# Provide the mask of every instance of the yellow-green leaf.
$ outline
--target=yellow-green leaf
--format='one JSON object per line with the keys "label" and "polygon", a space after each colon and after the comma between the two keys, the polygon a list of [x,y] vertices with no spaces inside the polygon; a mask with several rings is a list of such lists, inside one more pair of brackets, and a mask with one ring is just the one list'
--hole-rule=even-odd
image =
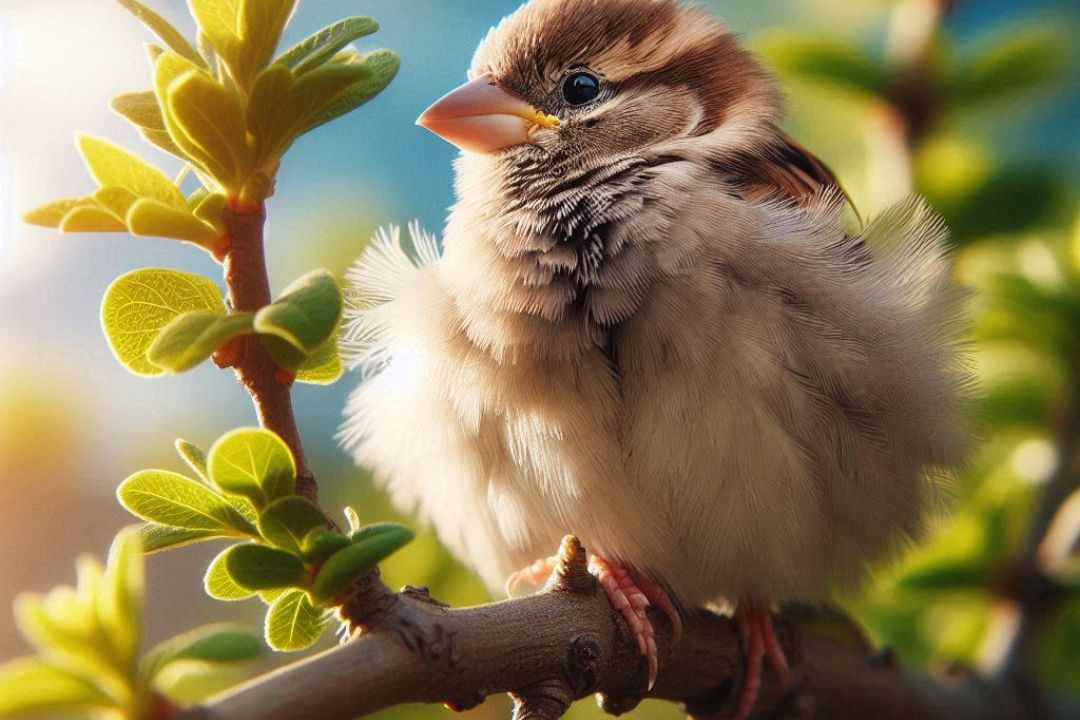
{"label": "yellow-green leaf", "polygon": [[[197,66],[174,53],[165,52],[158,57],[154,65],[154,88],[167,130],[168,142],[179,150],[181,157],[188,160],[213,177],[221,177],[227,175],[225,166],[202,150],[200,146],[187,136],[173,116],[167,101],[169,88],[183,76],[189,73],[202,73],[207,79],[211,78]],[[143,135],[149,140],[160,146],[163,141],[158,131],[143,130]]]}
{"label": "yellow-green leaf", "polygon": [[209,250],[213,251],[221,236],[221,232],[213,226],[199,219],[185,206],[181,211],[150,199],[141,199],[131,206],[126,217],[127,227],[135,236],[171,238],[191,242]]}
{"label": "yellow-green leaf", "polygon": [[129,209],[138,199],[133,193],[124,188],[116,186],[102,187],[94,193],[93,198],[96,203],[114,216],[114,217],[123,223]]}
{"label": "yellow-green leaf", "polygon": [[89,199],[71,209],[62,219],[59,226],[60,231],[66,233],[89,232],[110,232],[123,231],[127,229],[123,222],[119,220],[110,212]]}
{"label": "yellow-green leaf", "polygon": [[186,208],[186,200],[182,193],[165,174],[131,153],[109,142],[85,135],[79,135],[78,142],[80,151],[91,174],[101,187],[116,186],[126,189],[138,197],[152,199],[174,208]]}
{"label": "yellow-green leaf", "polygon": [[138,530],[145,554],[152,554],[164,550],[183,546],[204,540],[223,537],[219,532],[211,530],[194,530],[164,526],[154,523],[144,523]]}
{"label": "yellow-green leaf", "polygon": [[210,158],[220,168],[215,174],[216,179],[227,187],[236,185],[248,172],[249,160],[243,106],[239,96],[202,72],[192,72],[181,76],[169,85],[167,91],[167,106],[180,131],[198,148],[203,156]]}
{"label": "yellow-green leaf", "polygon": [[247,88],[255,76],[270,60],[279,41],[283,30],[295,9],[296,0],[242,0],[240,16],[239,34],[243,49],[235,64],[234,71],[241,86]]}
{"label": "yellow-green leaf", "polygon": [[323,633],[328,623],[328,616],[325,611],[312,605],[306,592],[299,590],[292,590],[281,595],[273,602],[266,616],[265,635],[267,643],[275,650],[288,652],[306,649],[315,643]]}
{"label": "yellow-green leaf", "polygon": [[343,375],[343,368],[338,349],[337,335],[335,335],[306,358],[296,371],[296,380],[307,384],[328,385],[337,381]]}
{"label": "yellow-green leaf", "polygon": [[141,537],[135,529],[129,527],[117,535],[112,546],[100,590],[97,596],[97,616],[108,637],[113,652],[122,665],[129,666],[135,663],[139,646],[142,615],[142,600],[144,592],[144,570]]}
{"label": "yellow-green leaf", "polygon": [[139,92],[122,94],[113,98],[110,104],[113,110],[139,128],[157,131],[166,131],[165,123],[156,94],[152,91]]}
{"label": "yellow-green leaf", "polygon": [[198,23],[200,31],[209,41],[217,52],[230,62],[238,51],[240,18],[242,0],[188,0],[190,11]]}
{"label": "yellow-green leaf", "polygon": [[240,601],[253,597],[257,592],[246,589],[237,584],[228,571],[227,561],[228,555],[233,548],[231,547],[218,554],[209,566],[204,578],[204,589],[210,597],[224,601]]}
{"label": "yellow-green leaf", "polygon": [[199,54],[176,28],[172,26],[169,22],[137,0],[118,0],[118,2],[136,17],[164,43],[171,49],[188,60],[201,66],[205,67],[205,62]]}
{"label": "yellow-green leaf", "polygon": [[367,76],[352,84],[342,93],[338,95],[310,119],[302,131],[307,132],[321,125],[331,121],[359,107],[373,98],[386,88],[396,75],[400,67],[400,58],[396,53],[384,49],[367,53],[358,61],[332,67],[363,67],[367,72]]}
{"label": "yellow-green leaf", "polygon": [[225,434],[212,447],[208,456],[208,469],[214,483],[227,492],[249,498],[257,507],[262,507],[276,499],[294,494],[296,469],[292,454],[286,444],[275,433],[259,428],[240,428]]}
{"label": "yellow-green leaf", "polygon": [[277,62],[302,73],[319,66],[334,56],[337,52],[356,39],[376,32],[380,26],[374,19],[367,17],[348,17],[324,28],[292,47],[277,58]]}
{"label": "yellow-green leaf", "polygon": [[147,351],[147,357],[151,363],[174,373],[179,373],[193,368],[207,359],[226,343],[234,338],[253,332],[251,313],[240,313],[223,316],[217,313],[206,311],[182,313],[164,327]]}
{"label": "yellow-green leaf", "polygon": [[218,229],[219,233],[224,234],[224,228],[223,213],[226,206],[227,200],[225,196],[219,193],[210,193],[201,199],[193,209],[194,214],[197,218],[211,226]]}
{"label": "yellow-green leaf", "polygon": [[263,131],[268,146],[284,148],[309,128],[317,117],[329,107],[352,86],[367,79],[370,71],[360,64],[335,64],[321,67],[295,79],[287,96],[280,104],[272,123],[262,122],[268,129]]}
{"label": "yellow-green leaf", "polygon": [[262,651],[262,642],[247,632],[241,627],[229,624],[218,624],[199,628],[175,637],[157,646],[148,653],[148,674],[153,677],[172,664],[181,663],[219,664],[245,662],[255,659]]}
{"label": "yellow-green leaf", "polygon": [[123,481],[117,491],[118,500],[128,511],[146,521],[177,528],[212,531],[235,536],[248,536],[256,534],[255,528],[222,497],[206,487],[182,475],[162,470],[146,470],[136,473]]}
{"label": "yellow-green leaf", "polygon": [[44,227],[58,228],[65,216],[77,206],[85,202],[85,198],[69,198],[51,202],[34,209],[24,214],[23,219],[27,223]]}
{"label": "yellow-green leaf", "polygon": [[0,665],[0,717],[11,718],[37,714],[50,714],[67,713],[75,715],[113,707],[116,703],[92,681],[36,658],[22,658]]}
{"label": "yellow-green leaf", "polygon": [[200,447],[184,439],[179,438],[174,441],[174,446],[183,461],[204,481],[209,482],[209,476],[206,461],[206,454]]}
{"label": "yellow-green leaf", "polygon": [[102,323],[112,351],[121,363],[137,374],[147,376],[160,375],[165,371],[150,362],[145,354],[161,330],[179,314],[191,311],[208,311],[224,314],[225,308],[221,294],[215,282],[201,276],[174,270],[150,268],[129,272],[112,283],[106,292],[101,311]]}

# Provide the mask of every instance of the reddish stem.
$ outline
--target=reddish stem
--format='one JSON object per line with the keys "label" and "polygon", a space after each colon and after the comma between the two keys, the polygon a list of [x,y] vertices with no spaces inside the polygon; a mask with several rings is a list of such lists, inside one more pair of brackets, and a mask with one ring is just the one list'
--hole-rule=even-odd
{"label": "reddish stem", "polygon": [[[251,396],[261,426],[276,433],[283,439],[293,453],[297,468],[297,493],[316,502],[317,486],[308,464],[296,422],[292,405],[290,383],[283,383],[279,368],[270,357],[257,335],[240,337],[233,366],[241,383]],[[224,255],[225,278],[229,291],[229,300],[234,311],[255,312],[272,302],[265,258],[264,245],[265,205],[261,203],[251,207],[226,207],[223,216],[226,232]]]}

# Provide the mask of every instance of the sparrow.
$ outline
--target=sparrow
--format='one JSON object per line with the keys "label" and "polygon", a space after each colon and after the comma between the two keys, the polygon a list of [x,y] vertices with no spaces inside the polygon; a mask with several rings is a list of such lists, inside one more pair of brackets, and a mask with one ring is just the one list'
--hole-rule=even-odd
{"label": "sparrow", "polygon": [[828,167],[781,129],[781,92],[764,65],[703,9],[671,0],[531,0],[490,31],[475,54],[466,84],[434,103],[417,122],[463,150],[456,162],[456,196],[441,243],[414,225],[408,242],[397,229],[380,232],[350,271],[344,348],[363,379],[348,401],[340,437],[359,463],[374,470],[397,504],[431,522],[443,542],[495,589],[508,580],[535,580],[563,536],[573,533],[589,549],[600,583],[633,632],[652,686],[659,672],[654,629],[644,609],[655,604],[678,626],[685,609],[716,601],[732,605],[747,664],[732,716],[745,719],[754,705],[767,660],[783,682],[790,672],[770,619],[771,602],[819,602],[916,537],[948,474],[958,468],[966,445],[963,421],[969,377],[962,345],[962,294],[953,283],[943,222],[917,197],[889,209],[856,232],[845,229],[845,195]]}

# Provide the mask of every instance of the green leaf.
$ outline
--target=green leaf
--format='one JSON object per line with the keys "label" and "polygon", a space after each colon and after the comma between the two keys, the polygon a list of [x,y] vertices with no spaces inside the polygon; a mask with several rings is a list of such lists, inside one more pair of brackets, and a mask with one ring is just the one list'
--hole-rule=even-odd
{"label": "green leaf", "polygon": [[199,54],[176,28],[163,18],[136,0],[118,0],[118,2],[136,17],[164,43],[172,50],[186,59],[198,65],[205,67],[205,63]]}
{"label": "green leaf", "polygon": [[350,43],[359,38],[376,32],[380,27],[374,19],[367,17],[348,17],[324,28],[295,45],[278,57],[276,61],[300,73],[313,69],[327,61],[336,53]]}
{"label": "green leaf", "polygon": [[323,610],[313,606],[306,592],[300,590],[288,591],[276,599],[271,606],[266,616],[265,637],[268,644],[275,650],[288,652],[306,649],[315,643],[325,630],[327,623],[327,615]]}
{"label": "green leaf", "polygon": [[254,326],[257,332],[278,336],[303,352],[309,354],[314,352],[331,338],[337,329],[342,313],[342,302],[341,291],[333,277],[327,271],[314,271],[302,277],[289,286],[278,300],[256,312]]}
{"label": "green leaf", "polygon": [[237,313],[223,316],[212,312],[201,311],[185,313],[178,316],[163,329],[147,351],[147,357],[154,365],[175,373],[184,372],[197,366],[232,339],[252,332],[252,315],[248,313]]}
{"label": "green leaf", "polygon": [[304,586],[307,582],[307,573],[303,560],[291,553],[259,544],[251,543],[233,546],[225,554],[224,562],[229,575],[236,584],[243,588],[251,590],[261,590]]}
{"label": "green leaf", "polygon": [[243,51],[237,59],[235,71],[237,79],[243,88],[250,87],[251,81],[261,69],[268,64],[278,44],[282,32],[296,7],[296,0],[242,0],[239,27]]}
{"label": "green leaf", "polygon": [[297,369],[296,380],[307,384],[328,385],[334,383],[343,375],[343,368],[338,349],[337,334],[304,360]]}
{"label": "green leaf", "polygon": [[295,554],[301,554],[303,540],[314,528],[326,526],[326,519],[321,510],[306,498],[295,496],[291,496],[278,499],[265,508],[259,516],[258,527],[260,534],[270,543],[282,549]]}
{"label": "green leaf", "polygon": [[295,489],[296,468],[292,454],[286,444],[275,433],[259,428],[240,428],[224,435],[211,448],[208,459],[209,472],[214,483],[227,492],[246,497],[259,508],[279,498],[292,495]]}
{"label": "green leaf", "polygon": [[1014,31],[992,46],[981,48],[972,54],[971,60],[960,66],[946,83],[945,95],[958,105],[969,105],[1002,99],[1046,85],[1059,79],[1067,66],[1067,45],[1064,37],[1058,29],[1045,27]]}
{"label": "green leaf", "polygon": [[907,572],[896,585],[901,589],[923,591],[963,591],[967,590],[984,591],[992,584],[990,574],[987,569],[964,559],[958,560],[945,560]]}
{"label": "green leaf", "polygon": [[143,92],[126,93],[114,97],[110,104],[113,110],[139,128],[165,132],[166,126],[157,97],[153,91],[141,91]]}
{"label": "green leaf", "polygon": [[27,223],[43,227],[58,228],[65,216],[74,208],[85,202],[85,198],[69,198],[51,202],[25,213],[22,219]]}
{"label": "green leaf", "polygon": [[287,148],[292,139],[280,137],[273,134],[273,130],[278,124],[278,116],[284,112],[289,103],[289,97],[294,81],[293,73],[286,66],[274,64],[259,74],[253,84],[246,115],[246,125],[256,140],[259,149],[258,166],[264,166],[282,155]]}
{"label": "green leaf", "polygon": [[135,155],[109,142],[86,135],[78,135],[79,149],[92,176],[101,187],[114,186],[123,188],[140,198],[148,198],[175,209],[187,209],[187,204],[183,194],[167,176]]}
{"label": "green leaf", "polygon": [[410,529],[397,523],[387,522],[378,522],[361,527],[350,533],[350,540],[352,544],[357,544],[386,533],[401,533],[402,531],[412,534]]}
{"label": "green leaf", "polygon": [[154,523],[146,523],[138,529],[145,554],[152,554],[164,550],[180,547],[204,540],[222,537],[222,533],[211,530],[192,530],[165,526]]}
{"label": "green leaf", "polygon": [[414,536],[411,530],[402,526],[387,524],[377,532],[372,532],[328,558],[318,573],[312,585],[312,594],[318,602],[328,602],[352,582],[358,579],[375,567],[379,562],[412,540]]}
{"label": "green leaf", "polygon": [[144,565],[141,539],[136,529],[128,528],[118,534],[113,543],[97,597],[97,617],[106,633],[114,655],[123,666],[135,663],[139,646],[142,616],[142,600],[144,592]]}
{"label": "green leaf", "polygon": [[216,556],[209,566],[204,578],[204,589],[210,597],[224,601],[239,601],[247,599],[255,595],[254,591],[246,589],[237,584],[230,574],[227,565],[227,557],[234,547],[230,547]]}
{"label": "green leaf", "polygon": [[168,85],[166,96],[169,117],[174,119],[178,130],[198,149],[200,157],[211,159],[213,167],[207,168],[217,180],[227,187],[237,185],[247,173],[249,164],[243,106],[239,96],[202,72],[188,72]]}
{"label": "green leaf", "polygon": [[351,544],[349,537],[330,531],[324,527],[312,528],[302,540],[301,545],[303,556],[308,563],[319,563]]}
{"label": "green leaf", "polygon": [[367,71],[367,77],[354,83],[324,106],[308,120],[302,132],[307,132],[352,111],[369,101],[385,89],[396,75],[400,67],[400,57],[390,50],[381,49],[365,54],[356,62],[347,63],[341,67],[360,67]]}
{"label": "green leaf", "polygon": [[59,225],[60,231],[66,233],[89,232],[116,232],[128,230],[123,221],[119,220],[107,210],[99,206],[91,200],[89,205],[86,201],[75,206],[64,216]]}
{"label": "green leaf", "polygon": [[35,658],[22,658],[0,665],[0,717],[10,718],[33,714],[60,713],[79,714],[114,706],[115,702],[92,681]]}
{"label": "green leaf", "polygon": [[150,675],[154,676],[173,664],[183,662],[191,662],[215,664],[226,664],[246,662],[256,659],[262,653],[262,644],[259,639],[242,629],[232,625],[218,624],[196,629],[173,638],[160,645],[150,652]]}
{"label": "green leaf", "polygon": [[257,534],[255,528],[232,506],[223,498],[199,483],[176,473],[160,470],[145,470],[134,474],[120,484],[117,494],[120,503],[133,514],[147,521],[178,528],[219,532],[224,535],[245,537]]}
{"label": "green leaf", "polygon": [[849,45],[830,38],[814,37],[785,32],[773,34],[757,44],[760,52],[775,67],[780,71],[827,83],[871,97],[880,96],[886,89],[888,82],[888,71],[882,64],[860,53]]}
{"label": "green leaf", "polygon": [[174,446],[181,458],[202,480],[209,482],[209,475],[207,467],[207,460],[205,452],[197,446],[183,439],[178,439],[174,442]]}
{"label": "green leaf", "polygon": [[193,311],[225,312],[224,302],[216,284],[207,278],[189,273],[174,270],[151,268],[129,272],[114,281],[106,291],[101,310],[102,324],[113,353],[120,362],[138,375],[149,376],[159,375],[166,371],[148,360],[146,353],[162,329],[181,313]]}

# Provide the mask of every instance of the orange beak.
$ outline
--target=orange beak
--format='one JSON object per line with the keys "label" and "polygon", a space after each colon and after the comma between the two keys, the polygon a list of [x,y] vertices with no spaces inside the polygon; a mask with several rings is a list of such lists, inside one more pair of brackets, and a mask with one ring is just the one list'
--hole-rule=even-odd
{"label": "orange beak", "polygon": [[533,133],[540,128],[551,128],[560,125],[559,120],[534,108],[527,103],[503,90],[487,75],[482,75],[444,96],[425,111],[416,122],[462,150],[480,153],[492,153],[507,147],[533,142]]}

